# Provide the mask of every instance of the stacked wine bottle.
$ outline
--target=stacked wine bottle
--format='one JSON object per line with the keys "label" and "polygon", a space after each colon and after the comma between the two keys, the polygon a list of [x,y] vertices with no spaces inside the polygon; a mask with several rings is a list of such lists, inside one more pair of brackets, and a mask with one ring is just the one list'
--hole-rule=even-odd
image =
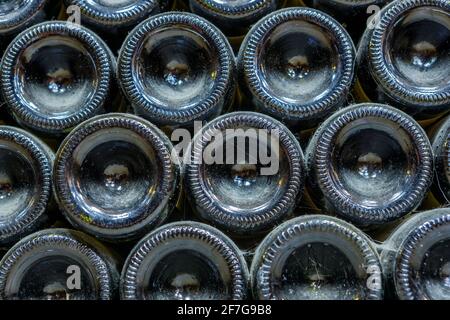
{"label": "stacked wine bottle", "polygon": [[0,47],[2,51],[0,83],[0,300],[190,300],[197,299],[244,300],[284,299],[305,300],[450,300],[450,2],[446,0],[250,0],[230,1],[208,0],[34,0],[24,1],[8,0],[0,2]]}

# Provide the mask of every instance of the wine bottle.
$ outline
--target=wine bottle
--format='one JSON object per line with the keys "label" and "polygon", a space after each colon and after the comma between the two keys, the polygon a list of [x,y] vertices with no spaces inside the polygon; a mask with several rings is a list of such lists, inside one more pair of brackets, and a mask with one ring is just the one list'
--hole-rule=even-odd
{"label": "wine bottle", "polygon": [[386,241],[382,246],[383,250],[381,256],[384,271],[391,292],[396,292],[397,297],[402,300],[450,300],[450,209],[442,208],[429,211],[425,211],[414,215],[403,223]]}
{"label": "wine bottle", "polygon": [[440,203],[445,204],[450,203],[450,144],[449,146],[450,138],[450,117],[447,117],[440,123],[431,140],[434,154],[434,181],[432,187],[432,194]]}
{"label": "wine bottle", "polygon": [[114,50],[119,49],[128,32],[138,24],[149,17],[158,13],[163,9],[161,5],[167,6],[167,1],[151,0],[139,0],[135,1],[125,0],[118,1],[114,0],[90,1],[92,0],[63,0],[68,11],[73,15],[75,10],[78,10],[77,15],[79,13],[80,23],[99,33]]}
{"label": "wine bottle", "polygon": [[358,79],[356,91],[360,101],[373,101],[390,104],[405,111],[419,120],[431,120],[442,113],[446,113],[450,105],[450,58],[448,54],[450,46],[450,3],[446,0],[406,0],[393,2],[383,8],[373,27],[367,29],[359,45],[357,59],[358,69],[357,73]]}
{"label": "wine bottle", "polygon": [[116,297],[119,278],[119,274],[117,270],[117,260],[113,253],[96,240],[80,232],[67,229],[47,229],[28,236],[17,243],[6,253],[0,263],[0,300],[109,300]]}
{"label": "wine bottle", "polygon": [[247,290],[248,272],[246,263],[242,255],[232,241],[219,231],[207,225],[196,222],[185,221],[169,224],[159,228],[142,239],[131,252],[122,270],[120,287],[121,299],[130,300],[239,300],[246,298]]}
{"label": "wine bottle", "polygon": [[56,155],[54,182],[55,195],[62,212],[75,227],[104,240],[113,242],[133,240],[142,236],[166,220],[176,204],[180,177],[179,160],[172,154],[172,143],[158,128],[147,121],[133,115],[121,114],[109,114],[95,117],[79,125],[66,137]]}
{"label": "wine bottle", "polygon": [[114,32],[118,29],[126,29],[136,25],[150,16],[160,11],[159,2],[158,0],[119,1],[109,0],[98,1],[80,0],[64,0],[66,7],[76,6],[80,9],[82,24],[85,24],[89,26],[93,29],[97,29],[101,31]]}
{"label": "wine bottle", "polygon": [[308,184],[312,192],[309,193],[320,207],[331,213],[336,214],[363,227],[376,227],[396,220],[410,213],[421,203],[432,181],[433,161],[431,145],[423,129],[409,116],[401,111],[389,106],[377,104],[360,104],[347,107],[334,114],[320,126],[309,143],[306,153],[308,176]]}
{"label": "wine bottle", "polygon": [[46,212],[51,199],[51,191],[52,169],[54,154],[46,145],[33,135],[17,128],[6,126],[0,126],[0,247],[10,245],[24,236],[37,230],[52,220]]}
{"label": "wine bottle", "polygon": [[352,40],[343,27],[330,16],[317,10],[306,8],[290,8],[277,11],[263,18],[254,26],[246,37],[241,47],[238,57],[238,71],[240,82],[245,94],[251,101],[252,107],[263,113],[268,114],[282,121],[290,126],[306,128],[313,127],[330,114],[345,104],[349,92],[352,85],[354,70],[355,50]]}
{"label": "wine bottle", "polygon": [[65,134],[78,124],[95,115],[108,111],[113,108],[108,101],[112,94],[111,89],[114,85],[115,61],[111,52],[103,41],[87,28],[60,21],[51,21],[33,26],[17,36],[7,49],[2,60],[0,87],[9,111],[22,126],[50,135],[61,135]]}
{"label": "wine bottle", "polygon": [[255,299],[298,300],[377,300],[383,297],[382,275],[380,261],[374,245],[366,235],[350,224],[336,218],[320,215],[308,215],[285,222],[270,233],[259,246],[252,264],[250,274],[253,291]]}
{"label": "wine bottle", "polygon": [[384,5],[390,1],[387,0],[302,0],[306,5],[327,13],[331,15],[343,25],[356,43],[358,41],[368,25],[369,27],[375,18],[376,19],[379,12]]}
{"label": "wine bottle", "polygon": [[184,163],[186,190],[194,211],[202,219],[236,236],[253,236],[263,233],[291,215],[302,194],[305,174],[305,167],[302,149],[292,133],[281,123],[266,115],[250,112],[234,112],[222,116],[210,122],[194,137]]}
{"label": "wine bottle", "polygon": [[233,1],[207,0],[189,0],[190,9],[194,13],[204,17],[215,24],[217,26],[228,36],[235,37],[244,35],[249,31],[250,26],[268,14],[280,8],[285,1],[283,0],[255,0]]}
{"label": "wine bottle", "polygon": [[151,17],[137,27],[130,33],[122,47],[118,61],[118,76],[125,95],[133,106],[135,113],[163,127],[191,126],[194,120],[206,120],[214,118],[229,107],[233,100],[235,88],[235,66],[233,52],[225,36],[213,25],[204,19],[190,13],[170,12]]}
{"label": "wine bottle", "polygon": [[59,1],[53,0],[5,0],[0,3],[0,47],[4,48],[8,42],[12,40],[13,37],[28,27],[52,18],[57,14],[60,6]]}

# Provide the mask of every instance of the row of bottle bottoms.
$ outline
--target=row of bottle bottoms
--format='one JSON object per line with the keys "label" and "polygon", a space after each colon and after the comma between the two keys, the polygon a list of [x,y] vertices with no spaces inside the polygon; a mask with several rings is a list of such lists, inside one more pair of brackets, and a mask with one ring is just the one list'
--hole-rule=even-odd
{"label": "row of bottle bottoms", "polygon": [[[448,202],[450,189],[448,135],[449,120],[444,117],[450,105],[449,21],[450,3],[445,0],[396,0],[384,7],[363,36],[357,50],[344,27],[324,12],[302,7],[288,8],[260,17],[246,36],[236,59],[227,38],[217,26],[196,14],[171,12],[151,16],[129,32],[116,58],[106,43],[89,28],[61,21],[50,21],[30,26],[17,36],[5,50],[1,64],[0,84],[5,110],[23,127],[36,134],[65,138],[56,154],[32,133],[8,126],[0,126],[0,243],[8,246],[49,224],[51,208],[56,205],[75,228],[105,241],[118,242],[141,238],[165,223],[183,201],[179,195],[186,195],[195,213],[200,219],[234,237],[262,236],[293,215],[306,214],[297,208],[304,193],[323,213],[336,215],[363,229],[372,229],[404,219],[418,208],[431,185],[435,207]],[[414,275],[418,284],[422,273],[430,276],[419,289],[405,289],[400,298],[442,298],[449,289],[447,231],[433,231],[435,226],[446,222],[444,218],[420,228],[427,234],[442,237],[433,248],[424,246],[410,258],[418,273],[407,269],[408,259],[399,262],[404,272],[396,272],[398,283],[407,283],[406,271]],[[273,297],[273,290],[291,276],[298,267],[288,262],[284,271],[277,270],[279,278],[271,282],[267,272],[261,272],[261,293],[255,297]],[[195,121],[210,121],[189,144],[181,162],[172,142],[160,129],[180,139],[195,126]],[[318,126],[305,151],[292,132]],[[332,282],[325,272],[307,276],[314,290]],[[176,288],[196,287],[197,280],[188,273],[180,278],[173,277]],[[328,256],[343,269],[348,260],[331,246]],[[232,159],[245,155],[238,161],[220,161],[222,153],[227,154],[228,141],[232,147]],[[433,123],[442,121],[432,130],[432,144],[421,126]],[[131,111],[139,116],[106,113],[114,110]],[[294,295],[307,292],[294,286],[286,291]],[[410,252],[425,234],[415,234]],[[249,109],[260,113],[247,112],[225,113],[231,109]],[[244,131],[250,128],[267,132],[266,136]],[[352,100],[369,102],[343,108]],[[379,288],[366,296],[380,297]],[[345,293],[350,285],[345,281],[340,283]],[[60,289],[49,287],[46,291],[62,293]],[[25,286],[21,289],[29,294],[34,288]],[[295,261],[301,261],[305,255],[294,255]],[[121,105],[117,101],[122,95],[127,99]],[[312,245],[310,252],[323,252]],[[239,138],[247,142],[239,149]],[[255,144],[259,152],[251,152]]]}
{"label": "row of bottle bottoms", "polygon": [[127,2],[121,3],[113,2],[98,2],[86,0],[33,0],[28,2],[10,3],[3,4],[0,10],[1,14],[5,17],[0,24],[0,38],[7,39],[12,37],[31,25],[47,20],[63,19],[73,23],[86,25],[109,40],[114,45],[121,41],[132,28],[147,18],[166,11],[190,11],[207,19],[213,23],[232,40],[244,36],[257,21],[276,10],[287,7],[306,6],[320,10],[329,14],[345,26],[348,32],[357,40],[376,15],[390,0],[347,1],[333,0],[249,0],[236,3],[217,0],[140,0],[133,3]]}
{"label": "row of bottle bottoms", "polygon": [[132,249],[119,276],[119,269],[122,264],[115,253],[93,238],[81,232],[67,229],[46,229],[23,238],[8,251],[0,262],[0,299],[110,300],[119,297],[126,300],[204,300],[277,299],[324,300],[377,300],[387,298],[440,300],[449,298],[449,245],[450,211],[444,208],[418,213],[405,222],[381,245],[373,243],[363,232],[343,220],[323,215],[308,215],[290,220],[278,226],[258,246],[249,271],[244,257],[232,240],[219,230],[203,223],[186,221],[167,224],[149,233]]}
{"label": "row of bottle bottoms", "polygon": [[447,0],[401,0],[392,2],[381,10],[374,26],[366,29],[357,49],[345,28],[326,13],[306,7],[293,7],[272,12],[255,23],[245,38],[236,58],[227,38],[217,26],[200,16],[185,12],[167,12],[150,17],[130,31],[122,45],[117,58],[102,38],[86,27],[61,21],[49,21],[29,27],[17,36],[5,50],[2,61],[0,87],[7,111],[22,126],[41,134],[64,136],[78,124],[98,114],[114,111],[130,110],[168,131],[181,127],[191,127],[194,121],[210,120],[230,110],[252,110],[270,115],[295,130],[313,128],[339,109],[353,101],[389,104],[406,112],[426,126],[447,112],[450,105],[449,19],[450,5]]}
{"label": "row of bottle bottoms", "polygon": [[[286,230],[275,227],[292,217],[313,212],[299,205],[305,189],[322,213],[337,216],[367,230],[395,223],[412,215],[409,221],[416,221],[420,217],[431,218],[437,212],[439,217],[421,224],[408,250],[420,250],[411,266],[407,260],[398,265],[410,268],[431,268],[430,286],[440,288],[441,295],[434,293],[409,294],[408,297],[448,297],[449,238],[448,209],[416,214],[416,210],[423,200],[435,176],[434,190],[445,199],[448,188],[448,150],[447,143],[450,118],[446,119],[436,131],[433,147],[424,131],[412,117],[392,107],[378,104],[360,104],[344,108],[333,115],[320,126],[311,139],[305,153],[294,135],[280,122],[264,114],[252,112],[236,112],[223,115],[205,125],[188,145],[182,162],[179,158],[171,141],[160,129],[145,119],[129,114],[110,114],[97,116],[79,125],[65,138],[56,154],[37,137],[19,128],[0,125],[0,154],[1,162],[0,193],[1,203],[0,243],[9,246],[31,233],[50,225],[53,197],[60,210],[73,227],[106,242],[122,243],[140,239],[150,232],[156,232],[155,238],[143,243],[130,260],[129,277],[136,276],[139,263],[156,263],[157,259],[146,258],[145,250],[158,252],[158,256],[164,256],[164,248],[171,249],[169,244],[158,250],[158,243],[174,242],[173,246],[196,251],[196,246],[175,240],[183,234],[183,227],[173,234],[162,227],[163,233],[152,231],[167,222],[180,206],[185,209],[181,195],[185,195],[198,219],[216,227],[235,239],[262,237],[275,228],[257,251],[269,260],[282,245],[263,247],[272,241],[286,241],[298,232],[300,238],[307,234],[316,242],[323,242],[330,246],[319,250],[314,243],[305,250],[322,261],[310,260],[317,267],[335,262],[347,274],[362,275],[349,267],[361,266],[355,259],[355,251],[364,255],[367,267],[378,261],[372,245],[362,245],[369,239],[347,223],[331,218],[312,219],[301,217],[299,227],[291,227],[291,221],[285,224]],[[14,258],[40,242],[28,237],[26,247],[21,240],[3,260],[0,273],[13,267]],[[263,272],[269,270],[268,260],[263,263],[255,285],[262,285],[261,281],[269,281],[272,286],[262,286],[256,297],[274,297],[271,287],[281,285]],[[309,256],[302,251],[286,267],[286,279],[298,274],[302,264],[310,271],[312,267],[307,260],[298,265],[294,263]],[[227,157],[240,151],[247,156],[239,160],[233,157],[233,162],[206,162],[207,149],[215,161],[221,152]],[[229,245],[228,241],[208,238],[206,232],[193,237],[193,241],[205,241],[211,245]],[[312,283],[340,283],[341,275],[322,278],[320,272]],[[180,258],[159,267],[192,268]],[[43,246],[65,243],[57,237],[44,237]],[[440,238],[436,243],[413,247],[427,236]],[[262,162],[261,149],[270,151],[272,162]],[[235,263],[240,263],[238,257],[217,249]],[[288,292],[295,296],[305,291],[294,287]],[[138,276],[139,281],[151,283],[158,280]],[[130,297],[136,297],[135,288],[127,285],[125,291],[131,290]],[[376,290],[365,297],[380,297],[382,293]],[[429,255],[439,256],[436,261],[427,261]],[[305,244],[294,236],[293,243]],[[188,276],[177,280],[195,281]],[[39,259],[40,255],[33,251],[33,259]],[[239,284],[235,290],[246,292]],[[246,277],[244,270],[236,278]],[[284,275],[281,269],[276,269],[279,276]],[[332,250],[322,257],[323,250]],[[409,269],[400,275],[412,274]],[[283,265],[278,261],[274,269]],[[255,130],[263,130],[264,136]],[[350,239],[355,242],[348,247]]]}

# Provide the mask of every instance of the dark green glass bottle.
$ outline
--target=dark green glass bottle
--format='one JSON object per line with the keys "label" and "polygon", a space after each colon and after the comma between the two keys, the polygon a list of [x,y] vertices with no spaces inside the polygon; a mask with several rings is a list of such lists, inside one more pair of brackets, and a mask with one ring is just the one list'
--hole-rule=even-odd
{"label": "dark green glass bottle", "polygon": [[49,21],[31,27],[18,35],[6,50],[2,60],[0,87],[9,112],[21,126],[46,135],[57,136],[63,136],[80,123],[96,115],[112,111],[114,107],[112,101],[115,95],[114,88],[115,84],[116,62],[110,50],[100,37],[87,28],[62,21]]}
{"label": "dark green glass bottle", "polygon": [[379,12],[384,5],[390,2],[390,0],[302,0],[306,5],[322,11],[328,13],[340,22],[345,27],[356,43],[358,42],[365,29],[373,23],[372,19],[376,19]]}
{"label": "dark green glass bottle", "polygon": [[381,256],[385,275],[388,282],[388,288],[393,297],[397,297],[402,300],[450,300],[450,208],[441,208],[416,214],[412,216],[396,229],[390,237],[383,243]]}
{"label": "dark green glass bottle", "polygon": [[378,227],[398,219],[410,213],[419,206],[427,193],[432,181],[433,167],[433,155],[431,145],[426,134],[419,124],[404,112],[386,105],[368,103],[350,106],[335,113],[320,126],[312,138],[306,151],[309,193],[315,200],[316,204],[327,212],[338,215],[362,227]]}
{"label": "dark green glass bottle", "polygon": [[148,232],[166,221],[168,217],[175,207],[178,199],[180,176],[179,160],[171,153],[173,147],[168,137],[158,128],[144,119],[128,114],[113,113],[95,117],[84,122],[74,129],[61,144],[55,160],[54,189],[56,198],[63,214],[75,227],[101,239],[112,242],[124,242],[140,238]]}
{"label": "dark green glass bottle", "polygon": [[53,219],[48,211],[52,197],[52,184],[54,152],[38,138],[24,130],[13,127],[0,125],[0,247],[10,245],[27,235],[49,224]]}
{"label": "dark green glass bottle", "polygon": [[367,29],[359,45],[357,60],[358,67],[356,93],[360,101],[370,101],[389,104],[405,111],[419,120],[424,121],[423,126],[437,117],[448,112],[450,105],[450,57],[448,53],[450,49],[450,2],[446,0],[402,0],[393,2],[383,8],[374,26]]}
{"label": "dark green glass bottle", "polygon": [[115,254],[96,240],[78,231],[66,229],[47,229],[28,236],[18,242],[5,254],[0,263],[0,300],[110,300],[116,297],[118,292],[119,273],[117,269],[119,264]]}
{"label": "dark green glass bottle", "polygon": [[355,50],[352,40],[346,31],[335,19],[324,13],[314,9],[301,7],[282,9],[266,16],[254,25],[244,40],[238,56],[238,72],[241,89],[249,101],[249,106],[244,106],[272,116],[291,127],[305,129],[314,127],[332,113],[346,104],[353,80],[355,61]]}
{"label": "dark green glass bottle", "polygon": [[256,252],[251,268],[251,280],[253,292],[255,299],[274,300],[381,300],[383,296],[383,285],[380,261],[375,246],[366,235],[349,223],[335,218],[322,215],[308,215],[285,222],[272,231],[262,242]]}
{"label": "dark green glass bottle", "polygon": [[120,289],[121,299],[128,300],[244,300],[247,295],[248,270],[244,258],[234,243],[221,232],[207,225],[195,222],[186,221],[168,224],[152,232],[141,240],[130,253],[122,271]]}

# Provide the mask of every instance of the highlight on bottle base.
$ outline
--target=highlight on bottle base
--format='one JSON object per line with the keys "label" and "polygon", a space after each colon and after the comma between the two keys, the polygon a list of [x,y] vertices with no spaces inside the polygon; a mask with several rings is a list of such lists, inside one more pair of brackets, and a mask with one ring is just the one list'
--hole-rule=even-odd
{"label": "highlight on bottle base", "polygon": [[[450,300],[450,2],[446,0],[106,0],[4,0],[0,7],[0,300],[128,300],[179,301],[171,311],[174,316],[209,317],[241,316],[268,317],[279,312],[272,300]],[[197,300],[222,301],[217,304],[203,304]]]}

